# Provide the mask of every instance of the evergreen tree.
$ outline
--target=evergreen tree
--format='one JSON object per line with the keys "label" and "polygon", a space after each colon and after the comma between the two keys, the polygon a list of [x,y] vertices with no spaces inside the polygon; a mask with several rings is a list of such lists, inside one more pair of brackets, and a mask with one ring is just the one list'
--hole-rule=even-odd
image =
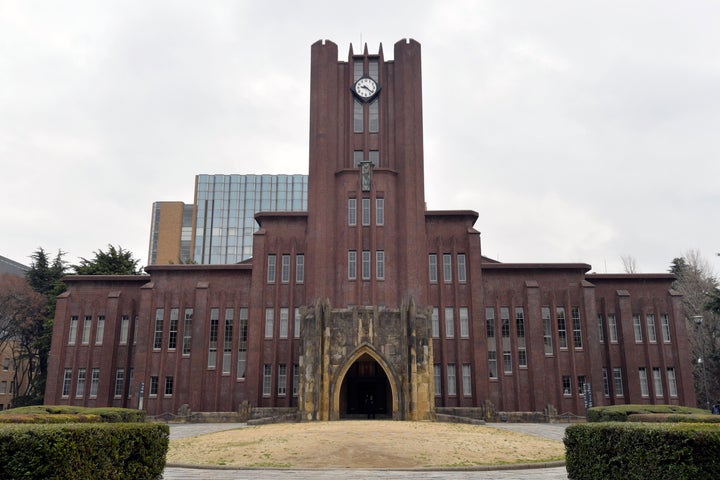
{"label": "evergreen tree", "polygon": [[106,251],[99,249],[94,253],[95,257],[91,260],[81,257],[80,263],[76,265],[72,265],[72,269],[79,275],[138,275],[142,273],[139,265],[139,260],[134,258],[132,252],[125,250],[121,247],[116,248],[112,245],[108,245],[108,250]]}

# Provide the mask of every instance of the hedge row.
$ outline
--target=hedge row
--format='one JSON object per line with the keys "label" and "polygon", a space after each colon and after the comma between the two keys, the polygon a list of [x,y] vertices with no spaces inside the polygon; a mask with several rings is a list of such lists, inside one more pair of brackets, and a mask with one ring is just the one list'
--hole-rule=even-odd
{"label": "hedge row", "polygon": [[[102,422],[121,423],[143,422],[145,418],[145,412],[141,410],[122,408],[114,408],[110,407],[96,408],[73,406],[35,405],[5,410],[0,412],[0,423],[42,423],[87,422],[98,421]],[[31,419],[34,415],[38,418]]]}
{"label": "hedge row", "polygon": [[569,479],[598,480],[620,478],[627,480],[642,479],[665,480],[715,480],[720,478],[720,429],[717,425],[701,424],[683,424],[600,423],[578,424],[567,427],[564,440],[566,448],[566,467]]}
{"label": "hedge row", "polygon": [[688,407],[672,405],[647,405],[630,404],[626,405],[619,405],[596,407],[588,409],[588,422],[611,422],[616,421],[623,422],[628,420],[628,416],[634,414],[677,414],[681,415],[686,414],[709,414],[706,410]]}
{"label": "hedge row", "polygon": [[629,414],[626,421],[630,422],[664,423],[720,423],[720,415],[704,414],[666,414],[653,413],[649,414]]}
{"label": "hedge row", "polygon": [[0,429],[0,478],[10,478],[34,480],[49,479],[120,479],[124,480],[149,479],[158,479],[162,477],[169,440],[169,427],[164,424],[120,423],[77,424],[58,425],[3,425]]}

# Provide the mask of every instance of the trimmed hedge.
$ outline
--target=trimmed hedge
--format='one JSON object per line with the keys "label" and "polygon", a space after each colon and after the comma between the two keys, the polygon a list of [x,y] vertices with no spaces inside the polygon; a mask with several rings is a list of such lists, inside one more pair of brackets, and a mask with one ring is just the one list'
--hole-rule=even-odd
{"label": "trimmed hedge", "polygon": [[169,439],[169,427],[164,424],[120,423],[96,423],[90,424],[40,425],[3,425],[0,429],[0,478],[37,480],[46,479],[119,479],[123,480],[150,479],[160,479],[164,468]]}
{"label": "trimmed hedge", "polygon": [[629,422],[664,423],[720,423],[720,415],[704,414],[663,414],[656,413],[652,414],[632,414],[628,415],[627,420]]}
{"label": "trimmed hedge", "polygon": [[568,426],[565,432],[564,442],[566,447],[566,467],[569,479],[600,480],[619,478],[626,480],[644,479],[663,480],[715,480],[720,478],[720,429],[717,425],[703,424],[651,424],[614,422],[610,423],[578,424]]}
{"label": "trimmed hedge", "polygon": [[654,413],[667,414],[708,414],[707,410],[673,405],[647,405],[630,404],[626,405],[620,405],[593,407],[588,410],[588,422],[623,422],[628,420],[628,415],[635,414],[650,414]]}
{"label": "trimmed hedge", "polygon": [[[145,412],[141,410],[109,407],[96,408],[69,406],[36,405],[4,410],[0,412],[0,423],[50,423],[89,422],[96,421],[116,423],[126,423],[143,422],[145,418]],[[38,416],[31,421],[31,416]]]}

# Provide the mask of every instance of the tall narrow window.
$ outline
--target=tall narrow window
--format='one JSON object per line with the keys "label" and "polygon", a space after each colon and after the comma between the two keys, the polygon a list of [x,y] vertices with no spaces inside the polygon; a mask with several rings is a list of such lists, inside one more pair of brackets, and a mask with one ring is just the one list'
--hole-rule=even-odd
{"label": "tall narrow window", "polygon": [[364,160],[364,151],[362,150],[357,150],[353,151],[353,166],[355,167],[359,167]]}
{"label": "tall narrow window", "polygon": [[271,395],[272,385],[272,364],[264,364],[263,373],[263,388],[262,392],[263,396],[268,397]]}
{"label": "tall narrow window", "polygon": [[463,396],[468,397],[472,397],[471,374],[471,364],[462,364],[462,376]]}
{"label": "tall narrow window", "polygon": [[91,372],[91,382],[89,395],[91,399],[97,397],[98,389],[99,385],[100,373],[99,368],[93,368]]}
{"label": "tall narrow window", "polygon": [[157,308],[156,310],[155,325],[154,334],[153,349],[162,349],[162,339],[164,324],[164,308]]}
{"label": "tall narrow window", "polygon": [[362,133],[364,129],[364,112],[363,103],[357,100],[354,100],[353,109],[353,129],[354,133]]}
{"label": "tall narrow window", "polygon": [[90,334],[92,323],[92,317],[90,316],[85,316],[84,320],[82,336],[82,344],[85,345],[89,344],[90,340]]}
{"label": "tall narrow window", "polygon": [[102,345],[103,341],[105,322],[105,315],[100,315],[97,319],[95,342],[96,345]]}
{"label": "tall narrow window", "polygon": [[622,372],[621,368],[613,368],[613,378],[614,382],[615,396],[620,397],[624,396],[623,384],[622,379]]}
{"label": "tall narrow window", "polygon": [[159,388],[159,377],[157,376],[150,376],[150,381],[149,396],[153,397],[157,396]]}
{"label": "tall narrow window", "polygon": [[297,364],[293,364],[292,369],[292,393],[293,397],[297,397],[298,396],[299,388],[299,365]]}
{"label": "tall narrow window", "polygon": [[299,284],[304,283],[304,254],[297,254],[295,258],[295,282]]}
{"label": "tall narrow window", "polygon": [[376,251],[376,278],[379,280],[383,280],[385,277],[385,260],[384,251]]}
{"label": "tall narrow window", "polygon": [[607,368],[602,367],[602,372],[603,390],[605,398],[610,396],[610,391],[609,378]]}
{"label": "tall narrow window", "polygon": [[114,397],[120,397],[123,395],[124,387],[125,372],[123,368],[118,368],[116,371],[115,385],[114,392]]}
{"label": "tall narrow window", "polygon": [[68,345],[75,345],[76,341],[77,332],[78,324],[78,316],[71,316],[69,331],[68,340]]}
{"label": "tall narrow window", "polygon": [[381,226],[385,225],[384,224],[384,198],[376,198],[376,212],[375,210],[376,218],[376,225]]}
{"label": "tall narrow window", "polygon": [[461,338],[469,338],[469,309],[466,307],[459,307],[460,334]]}
{"label": "tall narrow window", "polygon": [[569,375],[563,375],[562,378],[562,383],[563,395],[566,396],[570,396],[572,395],[572,391],[571,378]]}
{"label": "tall narrow window", "polygon": [[568,349],[566,320],[564,307],[556,307],[556,315],[558,332],[559,344],[560,349]]}
{"label": "tall narrow window", "polygon": [[61,393],[62,397],[69,397],[70,393],[72,378],[72,369],[66,368],[64,372],[63,384]]}
{"label": "tall narrow window", "polygon": [[552,321],[550,313],[550,308],[546,306],[541,308],[542,319],[543,323],[544,347],[545,355],[553,355],[552,328]]}
{"label": "tall narrow window", "polygon": [[173,395],[174,383],[174,377],[172,376],[166,376],[165,379],[165,383],[164,396],[171,396]]}
{"label": "tall narrow window", "polygon": [[643,335],[642,331],[641,318],[639,314],[633,314],[632,319],[633,317],[633,324],[635,339],[635,343],[643,343]]}
{"label": "tall narrow window", "polygon": [[218,342],[219,320],[219,308],[211,308],[210,313],[209,347],[208,350],[208,368],[214,369],[217,365],[217,352]]}
{"label": "tall narrow window", "polygon": [[273,338],[274,328],[274,308],[265,308],[265,325],[264,336],[266,339]]}
{"label": "tall narrow window", "polygon": [[175,350],[177,347],[178,323],[179,321],[179,308],[172,308],[170,311],[169,334],[168,339],[168,350]]}
{"label": "tall narrow window", "polygon": [[348,280],[356,280],[357,276],[357,252],[353,250],[348,252]]}
{"label": "tall narrow window", "polygon": [[508,307],[500,307],[501,317],[501,334],[502,338],[506,338],[506,339],[510,338],[510,315]]}
{"label": "tall narrow window", "polygon": [[452,307],[446,307],[444,311],[445,317],[445,334],[446,338],[454,338],[454,311]]}
{"label": "tall narrow window", "polygon": [[362,253],[361,274],[363,280],[369,280],[371,277],[371,268],[370,251],[364,250]]}
{"label": "tall narrow window", "polygon": [[225,325],[223,341],[223,353],[222,374],[229,374],[231,370],[232,359],[234,316],[234,308],[225,308]]}
{"label": "tall narrow window", "polygon": [[356,198],[348,198],[348,226],[355,226],[357,223],[357,202]]}
{"label": "tall narrow window", "polygon": [[598,333],[599,343],[604,343],[604,321],[603,316],[600,312],[597,317],[598,323]]}
{"label": "tall narrow window", "polygon": [[447,364],[448,396],[454,396],[457,394],[456,371],[455,364]]}
{"label": "tall narrow window", "polygon": [[577,377],[578,396],[584,396],[585,392],[586,376],[582,375]]}
{"label": "tall narrow window", "polygon": [[289,326],[289,309],[284,307],[279,309],[279,338],[288,338]]}
{"label": "tall narrow window", "polygon": [[370,198],[361,198],[361,221],[363,226],[370,226]]}
{"label": "tall narrow window", "polygon": [[452,258],[451,254],[443,254],[443,280],[446,284],[452,282]]}
{"label": "tall narrow window", "polygon": [[122,315],[121,319],[120,330],[119,345],[125,345],[128,341],[130,320],[128,315]]}
{"label": "tall narrow window", "polygon": [[668,367],[667,370],[668,388],[670,397],[678,397],[677,383],[675,371],[674,367]]}
{"label": "tall narrow window", "polygon": [[671,341],[670,325],[669,318],[668,314],[661,314],[661,319],[663,339],[663,343],[670,343]]}
{"label": "tall narrow window", "polygon": [[651,343],[657,343],[657,336],[655,322],[655,315],[649,313],[646,317],[647,326],[648,334],[648,341]]}
{"label": "tall narrow window", "polygon": [[507,350],[503,350],[503,359],[504,373],[507,374],[511,374],[513,370],[512,367],[512,356],[511,351]]}
{"label": "tall narrow window", "polygon": [[377,133],[379,130],[379,103],[377,99],[376,99],[369,103],[369,119],[368,117],[369,125],[369,133]]}
{"label": "tall narrow window", "polygon": [[278,375],[277,392],[278,396],[285,396],[286,394],[287,377],[286,364],[278,364]]}
{"label": "tall narrow window", "polygon": [[616,318],[615,314],[608,314],[607,316],[609,333],[610,339],[610,343],[618,343],[618,334]]}
{"label": "tall narrow window", "polygon": [[267,257],[267,283],[275,283],[276,279],[276,254],[269,254]]}
{"label": "tall narrow window", "polygon": [[290,255],[284,253],[281,257],[281,283],[289,283],[290,279]]}
{"label": "tall narrow window", "polygon": [[493,351],[488,350],[488,362],[489,376],[492,380],[498,378],[497,359],[497,352],[493,350]]}
{"label": "tall narrow window", "polygon": [[440,338],[439,315],[439,311],[437,307],[433,307],[431,321],[432,338]]}
{"label": "tall narrow window", "polygon": [[248,341],[248,308],[239,308],[239,330],[238,353],[237,378],[240,379],[245,379],[247,355]]}
{"label": "tall narrow window", "polygon": [[432,283],[437,283],[438,279],[437,262],[437,254],[430,253],[429,256],[429,281]]}
{"label": "tall narrow window", "polygon": [[458,282],[463,283],[467,282],[466,259],[465,254],[458,254],[457,257],[458,278]]}
{"label": "tall narrow window", "polygon": [[660,368],[654,366],[652,370],[653,376],[653,381],[654,391],[655,397],[664,397],[663,387]]}
{"label": "tall narrow window", "polygon": [[186,308],[184,312],[183,337],[183,342],[182,355],[189,355],[191,350],[192,338],[192,332],[193,310],[192,308]]}
{"label": "tall narrow window", "polygon": [[375,150],[370,150],[368,153],[368,159],[370,162],[374,167],[378,167],[379,165],[379,151]]}
{"label": "tall narrow window", "polygon": [[527,355],[525,334],[524,315],[524,311],[523,307],[516,307],[515,310],[516,335],[517,339],[518,361],[518,366],[521,368],[527,368]]}
{"label": "tall narrow window", "polygon": [[86,379],[86,368],[79,368],[78,373],[76,389],[76,398],[83,398],[84,394]]}
{"label": "tall narrow window", "polygon": [[294,338],[300,338],[301,317],[300,310],[297,306],[294,310],[294,315],[293,334]]}
{"label": "tall narrow window", "polygon": [[573,341],[575,349],[582,349],[583,347],[581,325],[579,307],[571,307],[571,315],[573,326]]}
{"label": "tall narrow window", "polygon": [[639,367],[639,378],[641,397],[648,397],[649,395],[647,372],[645,367]]}
{"label": "tall narrow window", "polygon": [[440,364],[433,364],[434,382],[434,392],[435,396],[442,396],[442,370]]}
{"label": "tall narrow window", "polygon": [[[486,334],[489,339],[493,338],[494,339],[495,335],[495,310],[491,307],[486,307]],[[487,341],[490,343],[490,340]]]}

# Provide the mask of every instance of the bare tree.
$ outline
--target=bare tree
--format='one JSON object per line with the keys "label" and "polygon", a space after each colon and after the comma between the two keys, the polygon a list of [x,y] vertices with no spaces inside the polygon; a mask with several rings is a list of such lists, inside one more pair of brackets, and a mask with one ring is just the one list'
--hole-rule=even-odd
{"label": "bare tree", "polygon": [[621,255],[621,260],[623,264],[624,272],[630,274],[640,273],[639,271],[636,260],[633,256],[629,255]]}

